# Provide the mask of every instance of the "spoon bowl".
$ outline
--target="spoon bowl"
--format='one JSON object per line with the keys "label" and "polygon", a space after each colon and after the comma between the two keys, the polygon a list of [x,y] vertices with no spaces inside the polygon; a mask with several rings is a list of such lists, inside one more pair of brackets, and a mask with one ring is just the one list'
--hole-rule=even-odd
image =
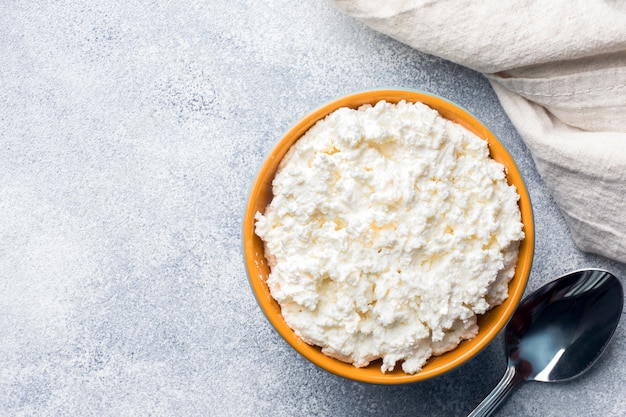
{"label": "spoon bowl", "polygon": [[468,417],[489,416],[514,388],[525,381],[557,382],[569,380],[583,374],[596,362],[607,346],[620,320],[624,297],[622,285],[616,277],[607,271],[596,269],[584,269],[569,273],[545,285],[526,297],[518,307],[505,329],[505,341],[508,358],[507,369],[504,376],[494,389]]}

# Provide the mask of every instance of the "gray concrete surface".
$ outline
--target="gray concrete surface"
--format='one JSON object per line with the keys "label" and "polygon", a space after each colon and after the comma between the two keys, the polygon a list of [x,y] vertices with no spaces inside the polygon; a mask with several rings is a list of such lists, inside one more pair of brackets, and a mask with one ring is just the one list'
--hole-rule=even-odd
{"label": "gray concrete surface", "polygon": [[[526,179],[534,207],[537,232],[535,260],[528,291],[572,269],[590,266],[610,269],[625,279],[626,266],[579,252],[570,239],[565,222],[535,168],[531,155],[503,112],[487,81],[479,74],[413,50],[342,15],[328,1],[182,1],[49,1],[33,2],[4,1],[0,6],[0,373],[0,416],[465,416],[496,384],[505,368],[502,336],[465,366],[433,380],[404,386],[378,386],[352,382],[321,371],[294,352],[267,322],[250,291],[241,256],[241,220],[249,187],[266,153],[297,119],[329,99],[359,90],[390,86],[423,89],[459,103],[479,117],[508,146]],[[530,383],[521,387],[498,412],[497,416],[626,416],[625,320],[605,356],[582,379],[557,385]]]}

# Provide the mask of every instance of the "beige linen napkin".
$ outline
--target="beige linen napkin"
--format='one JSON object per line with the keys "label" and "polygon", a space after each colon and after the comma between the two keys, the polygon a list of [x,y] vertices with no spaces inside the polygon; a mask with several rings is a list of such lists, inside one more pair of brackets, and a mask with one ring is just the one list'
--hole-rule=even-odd
{"label": "beige linen napkin", "polygon": [[485,0],[480,2],[465,0],[420,1],[416,0],[333,0],[337,7],[375,29],[426,53],[438,56],[481,72],[489,79],[504,109],[530,149],[539,171],[565,216],[575,242],[581,249],[626,262],[626,1],[550,0]]}

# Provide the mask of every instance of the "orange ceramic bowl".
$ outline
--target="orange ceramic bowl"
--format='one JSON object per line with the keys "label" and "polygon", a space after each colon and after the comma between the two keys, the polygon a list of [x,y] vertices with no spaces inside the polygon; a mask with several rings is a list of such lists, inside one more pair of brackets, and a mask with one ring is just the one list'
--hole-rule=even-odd
{"label": "orange ceramic bowl", "polygon": [[[519,171],[512,158],[504,147],[489,130],[467,111],[440,97],[417,91],[401,89],[386,89],[361,92],[338,99],[324,105],[306,116],[288,131],[271,152],[263,164],[252,186],[243,221],[243,246],[244,258],[250,283],[259,305],[273,326],[290,345],[310,361],[329,372],[352,380],[380,384],[402,384],[428,379],[442,374],[464,363],[481,351],[486,345],[492,341],[509,320],[524,292],[532,263],[534,247],[534,226],[530,199]],[[408,102],[421,102],[438,111],[442,116],[463,126],[482,138],[488,141],[491,157],[505,166],[509,184],[515,185],[520,196],[519,204],[526,237],[521,245],[516,273],[509,285],[509,298],[503,303],[478,318],[479,332],[475,338],[463,342],[455,349],[442,355],[431,358],[420,372],[411,375],[404,373],[398,365],[394,371],[383,374],[380,369],[381,361],[377,360],[366,367],[359,368],[324,355],[318,347],[311,346],[299,339],[283,319],[280,307],[271,296],[265,281],[270,271],[265,259],[263,243],[255,234],[254,214],[258,211],[263,213],[272,198],[272,181],[280,161],[291,146],[311,127],[319,120],[341,107],[357,108],[364,104],[374,104],[381,100],[395,103],[404,100]]]}

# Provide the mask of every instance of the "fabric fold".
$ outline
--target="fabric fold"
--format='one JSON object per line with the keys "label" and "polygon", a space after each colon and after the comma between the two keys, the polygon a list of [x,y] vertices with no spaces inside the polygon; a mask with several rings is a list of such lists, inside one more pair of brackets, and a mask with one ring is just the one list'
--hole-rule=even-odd
{"label": "fabric fold", "polygon": [[622,261],[626,260],[626,144],[626,134],[619,132],[594,132],[581,130],[567,125],[552,115],[541,106],[531,102],[496,82],[491,83],[502,105],[532,153],[537,168],[556,202],[562,210],[574,241],[578,247],[585,251],[601,254],[610,258]]}
{"label": "fabric fold", "polygon": [[564,215],[574,241],[582,250],[603,255],[622,262],[626,259],[626,3],[614,1],[593,2],[556,0],[548,3],[535,0],[472,2],[468,0],[452,0],[444,2],[395,0],[381,2],[362,0],[333,0],[338,8],[375,29],[419,50],[451,61],[483,73],[490,81],[505,111],[531,151],[538,170]]}

